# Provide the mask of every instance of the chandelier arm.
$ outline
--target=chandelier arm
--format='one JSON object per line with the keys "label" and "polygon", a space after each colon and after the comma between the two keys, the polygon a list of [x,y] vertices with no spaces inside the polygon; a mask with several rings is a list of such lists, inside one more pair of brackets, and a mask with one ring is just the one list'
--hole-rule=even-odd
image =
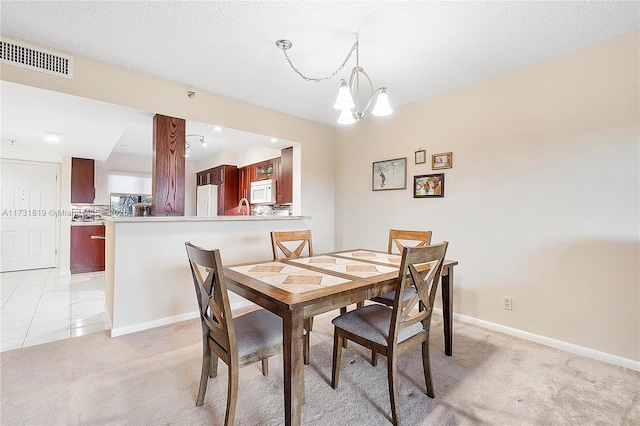
{"label": "chandelier arm", "polygon": [[[351,89],[351,93],[353,98],[356,105],[353,110],[353,116],[357,119],[361,119],[364,115],[371,105],[375,93],[382,89],[378,89],[374,91],[372,82],[370,78],[363,68],[358,66],[353,69],[349,82],[349,85]],[[366,78],[366,79],[369,84],[371,92],[368,102],[365,108],[359,111],[359,82],[358,73],[362,73]],[[353,84],[356,79],[358,79],[357,84]]]}
{"label": "chandelier arm", "polygon": [[339,72],[342,70],[350,58],[354,50],[356,50],[359,44],[357,40],[356,41],[348,53],[345,59],[337,70],[334,71],[330,76],[321,78],[315,78],[307,77],[294,66],[292,62],[288,56],[286,50],[289,48],[285,46],[281,47],[286,59],[290,65],[293,70],[302,78],[307,81],[311,81],[318,82],[326,80],[329,80],[335,76]]}

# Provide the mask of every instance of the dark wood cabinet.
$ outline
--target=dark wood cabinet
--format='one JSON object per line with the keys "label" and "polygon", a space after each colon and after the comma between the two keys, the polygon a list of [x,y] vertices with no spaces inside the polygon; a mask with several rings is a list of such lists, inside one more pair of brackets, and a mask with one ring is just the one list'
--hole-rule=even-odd
{"label": "dark wood cabinet", "polygon": [[76,158],[72,158],[71,169],[71,203],[93,203],[95,198],[95,188],[94,184],[95,174],[95,161],[92,159]]}
{"label": "dark wood cabinet", "polygon": [[252,166],[246,166],[238,169],[238,189],[239,187],[238,196],[238,201],[243,198],[247,198],[249,201],[250,195],[250,190],[251,176]]}
{"label": "dark wood cabinet", "polygon": [[274,159],[270,159],[262,162],[257,163],[253,165],[253,172],[252,176],[251,181],[258,181],[268,179],[275,179],[275,174]]}
{"label": "dark wood cabinet", "polygon": [[83,273],[101,271],[105,270],[105,225],[72,225],[70,239],[70,265],[71,273]]}
{"label": "dark wood cabinet", "polygon": [[222,165],[217,167],[202,171],[197,173],[197,185],[217,185],[218,189],[218,215],[233,215],[240,199],[238,197],[239,193],[238,184],[239,169],[234,165]]}
{"label": "dark wood cabinet", "polygon": [[[218,188],[218,215],[232,215],[236,214],[237,205],[239,201],[237,197],[238,193],[238,169],[236,166],[224,165],[218,167],[214,176],[214,182],[217,182]],[[221,180],[217,181],[218,177]]]}
{"label": "dark wood cabinet", "polygon": [[281,150],[281,156],[276,163],[276,202],[279,204],[285,204],[292,203],[292,189],[293,167],[293,148],[292,147]]}

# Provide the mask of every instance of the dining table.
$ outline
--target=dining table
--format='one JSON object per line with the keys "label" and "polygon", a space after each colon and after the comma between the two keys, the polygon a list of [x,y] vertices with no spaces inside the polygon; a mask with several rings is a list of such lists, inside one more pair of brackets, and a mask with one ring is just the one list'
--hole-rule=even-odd
{"label": "dining table", "polygon": [[[229,290],[281,317],[283,322],[283,360],[285,425],[300,426],[304,393],[303,331],[305,319],[369,299],[393,291],[397,284],[401,255],[366,249],[352,249],[314,255],[307,257],[256,262],[225,266],[224,273]],[[446,355],[452,356],[453,296],[453,267],[459,263],[453,260],[444,260],[441,277],[442,308],[445,350]]]}

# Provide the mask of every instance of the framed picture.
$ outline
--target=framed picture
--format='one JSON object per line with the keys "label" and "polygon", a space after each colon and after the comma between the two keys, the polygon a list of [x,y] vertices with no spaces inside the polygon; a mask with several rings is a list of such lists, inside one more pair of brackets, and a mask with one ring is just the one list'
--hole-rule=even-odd
{"label": "framed picture", "polygon": [[415,164],[421,164],[426,162],[426,151],[424,150],[419,150],[415,152]]}
{"label": "framed picture", "polygon": [[407,157],[375,162],[373,163],[372,182],[372,188],[374,191],[387,190],[406,189],[406,169]]}
{"label": "framed picture", "polygon": [[432,155],[432,170],[445,169],[452,168],[452,152],[443,153],[437,154]]}
{"label": "framed picture", "polygon": [[444,197],[444,173],[440,174],[431,174],[414,176],[414,198],[423,198]]}

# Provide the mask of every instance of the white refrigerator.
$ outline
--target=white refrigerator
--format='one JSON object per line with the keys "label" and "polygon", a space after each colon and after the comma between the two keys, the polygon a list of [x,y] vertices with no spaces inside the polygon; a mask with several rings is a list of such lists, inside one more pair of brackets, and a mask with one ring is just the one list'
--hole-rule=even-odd
{"label": "white refrigerator", "polygon": [[218,202],[217,193],[217,185],[203,185],[201,186],[197,186],[196,202],[197,206],[196,213],[197,216],[217,216],[217,200]]}

